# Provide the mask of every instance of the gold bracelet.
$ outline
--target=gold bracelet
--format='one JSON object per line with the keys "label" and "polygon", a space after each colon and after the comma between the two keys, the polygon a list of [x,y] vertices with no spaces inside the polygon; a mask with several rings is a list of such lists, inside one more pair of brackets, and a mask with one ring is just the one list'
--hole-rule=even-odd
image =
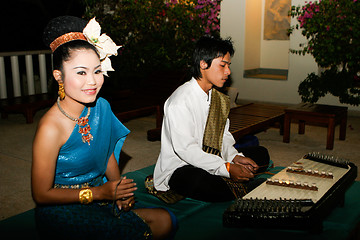
{"label": "gold bracelet", "polygon": [[92,202],[93,200],[93,198],[92,191],[88,188],[84,189],[82,189],[79,193],[79,200],[81,204],[88,204]]}

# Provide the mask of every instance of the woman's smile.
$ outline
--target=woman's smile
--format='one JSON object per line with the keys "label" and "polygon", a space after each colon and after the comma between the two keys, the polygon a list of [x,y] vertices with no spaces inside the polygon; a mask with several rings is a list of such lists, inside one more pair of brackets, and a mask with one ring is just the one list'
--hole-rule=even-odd
{"label": "woman's smile", "polygon": [[97,92],[97,88],[94,88],[90,89],[86,89],[82,90],[85,94],[90,95],[96,94]]}

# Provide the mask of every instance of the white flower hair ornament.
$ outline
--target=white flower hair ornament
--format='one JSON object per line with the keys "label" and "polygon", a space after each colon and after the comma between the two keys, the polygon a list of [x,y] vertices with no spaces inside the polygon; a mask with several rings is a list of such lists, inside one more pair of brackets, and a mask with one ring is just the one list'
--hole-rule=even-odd
{"label": "white flower hair ornament", "polygon": [[113,55],[117,56],[117,52],[120,47],[123,47],[121,46],[117,46],[109,36],[103,33],[100,36],[101,30],[100,24],[96,21],[94,16],[89,22],[83,30],[83,33],[86,38],[88,42],[95,46],[100,56],[101,64],[102,71],[105,76],[108,76],[106,71],[114,71],[114,70],[111,65],[111,60],[108,58]]}

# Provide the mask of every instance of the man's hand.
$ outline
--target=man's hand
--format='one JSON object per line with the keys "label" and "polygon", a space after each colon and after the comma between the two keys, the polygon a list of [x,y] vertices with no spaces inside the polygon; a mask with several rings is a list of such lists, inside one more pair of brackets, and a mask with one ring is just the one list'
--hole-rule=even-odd
{"label": "man's hand", "polygon": [[256,172],[259,168],[259,166],[250,158],[237,155],[237,156],[234,157],[233,162],[235,164],[242,165],[247,168],[247,169],[253,173],[257,173]]}
{"label": "man's hand", "polygon": [[243,157],[238,155],[234,157],[233,162],[235,164],[230,164],[229,172],[230,174],[231,179],[235,180],[236,181],[248,181],[249,179],[254,177],[254,173],[259,169],[259,167],[252,159],[245,157]]}
{"label": "man's hand", "polygon": [[229,172],[230,174],[230,178],[235,181],[248,181],[249,179],[254,177],[254,174],[248,169],[243,165],[239,164],[230,164]]}

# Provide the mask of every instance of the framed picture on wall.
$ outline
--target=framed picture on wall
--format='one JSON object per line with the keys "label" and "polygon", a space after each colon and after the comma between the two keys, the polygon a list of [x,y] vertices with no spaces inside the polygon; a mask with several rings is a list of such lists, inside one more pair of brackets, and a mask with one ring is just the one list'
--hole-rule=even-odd
{"label": "framed picture on wall", "polygon": [[290,17],[288,14],[291,8],[291,0],[265,0],[264,28],[264,40],[289,40],[289,37],[287,33],[290,26]]}

